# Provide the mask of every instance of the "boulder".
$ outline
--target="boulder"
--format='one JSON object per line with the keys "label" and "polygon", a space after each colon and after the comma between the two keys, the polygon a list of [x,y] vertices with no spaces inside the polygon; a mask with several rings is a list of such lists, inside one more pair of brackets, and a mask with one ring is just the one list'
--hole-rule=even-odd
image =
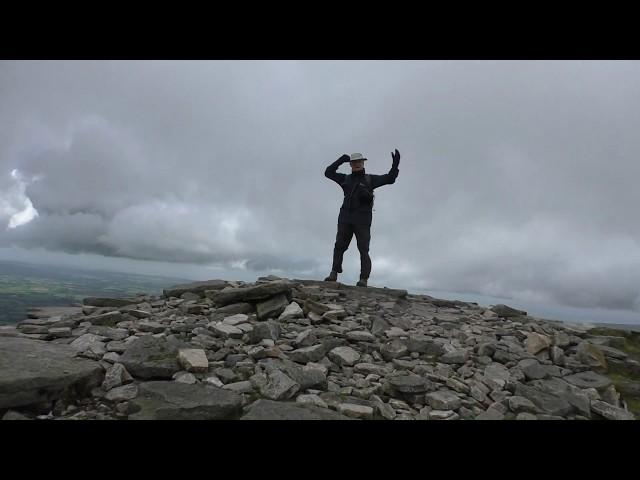
{"label": "boulder", "polygon": [[252,344],[258,343],[264,339],[268,339],[276,341],[280,338],[281,330],[280,324],[278,322],[271,320],[267,320],[266,322],[262,322],[255,325],[253,329],[248,333],[249,337],[249,342]]}
{"label": "boulder", "polygon": [[114,311],[106,313],[86,316],[84,319],[86,321],[91,322],[92,325],[113,327],[120,322],[125,320],[125,318],[121,312],[117,311]]}
{"label": "boulder", "polygon": [[292,283],[288,281],[282,280],[260,284],[255,286],[233,288],[228,290],[216,292],[208,297],[217,305],[222,306],[234,303],[242,302],[255,303],[261,301],[266,300],[279,294],[291,295]]}
{"label": "boulder", "polygon": [[120,358],[120,361],[125,367],[130,374],[137,378],[148,379],[163,378],[170,379],[177,372],[182,370],[177,360],[179,348],[189,348],[189,346],[183,342],[169,340],[162,338],[158,338],[151,336],[144,336],[132,342],[127,348]]}
{"label": "boulder", "polygon": [[423,353],[429,355],[441,355],[443,351],[442,343],[437,342],[431,337],[423,335],[410,335],[406,343],[406,346],[409,352],[414,352]]}
{"label": "boulder", "polygon": [[256,312],[258,320],[264,320],[268,318],[277,318],[285,309],[289,303],[286,295],[282,293],[274,296],[266,300],[260,302],[256,304]]}
{"label": "boulder", "polygon": [[196,294],[200,297],[204,297],[205,291],[210,290],[216,291],[224,288],[229,284],[225,281],[221,280],[210,280],[206,281],[200,281],[177,285],[163,290],[164,297],[168,298],[171,297],[180,297],[183,293],[190,292]]}
{"label": "boulder", "polygon": [[289,321],[295,319],[304,317],[304,312],[302,308],[295,302],[291,302],[283,311],[278,318],[279,321]]}
{"label": "boulder", "polygon": [[133,402],[138,411],[128,417],[133,420],[212,420],[237,419],[241,413],[242,399],[238,393],[206,384],[197,384],[193,385],[178,382],[162,381],[153,381],[141,384],[138,396]]}
{"label": "boulder", "polygon": [[524,397],[531,401],[541,412],[559,416],[565,416],[572,411],[572,405],[565,399],[556,395],[551,394],[532,387],[518,383],[515,390],[515,395]]}
{"label": "boulder", "polygon": [[352,366],[357,363],[360,358],[360,354],[352,348],[347,346],[343,346],[341,347],[337,347],[328,352],[327,356],[331,360],[340,366]]}
{"label": "boulder", "polygon": [[103,370],[98,363],[90,360],[75,358],[76,350],[68,345],[57,344],[13,337],[0,337],[0,409],[24,406],[46,401],[52,401],[62,397],[82,397],[101,384],[104,376]]}
{"label": "boulder", "polygon": [[592,371],[584,371],[586,372],[581,372],[564,377],[565,381],[575,386],[583,389],[590,388],[594,388],[597,390],[603,390],[612,384],[611,380],[607,377],[598,374]]}
{"label": "boulder", "polygon": [[491,307],[490,310],[497,314],[499,316],[505,318],[524,316],[526,316],[527,312],[522,310],[518,310],[503,304],[498,304]]}
{"label": "boulder", "polygon": [[600,347],[587,341],[584,341],[579,344],[576,351],[576,356],[579,361],[588,366],[597,370],[606,371],[607,367],[607,362],[604,354]]}
{"label": "boulder", "polygon": [[609,420],[634,420],[635,418],[633,414],[621,408],[616,407],[606,402],[597,400],[591,402],[591,410],[595,413]]}
{"label": "boulder", "polygon": [[270,400],[260,399],[251,405],[247,413],[240,420],[350,420],[349,417],[325,408],[321,408],[313,405],[308,405],[290,402],[279,402]]}
{"label": "boulder", "polygon": [[121,307],[133,304],[140,303],[141,299],[139,298],[118,298],[96,297],[88,297],[83,299],[83,305],[97,307]]}
{"label": "boulder", "polygon": [[552,339],[548,336],[533,332],[529,332],[531,333],[527,333],[527,338],[525,342],[526,349],[530,354],[535,355],[545,349],[549,348],[552,344]]}
{"label": "boulder", "polygon": [[178,361],[184,368],[187,372],[204,373],[208,372],[209,364],[205,351],[201,349],[180,349],[178,352]]}

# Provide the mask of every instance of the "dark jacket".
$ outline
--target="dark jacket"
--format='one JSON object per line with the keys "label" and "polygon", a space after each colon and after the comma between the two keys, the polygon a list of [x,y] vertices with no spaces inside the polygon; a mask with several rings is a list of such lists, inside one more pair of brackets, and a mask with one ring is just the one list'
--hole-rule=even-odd
{"label": "dark jacket", "polygon": [[396,178],[399,172],[397,168],[391,168],[388,174],[380,175],[370,175],[371,181],[371,191],[368,187],[364,177],[366,173],[364,169],[360,172],[349,174],[337,173],[337,169],[341,165],[339,158],[325,169],[325,176],[339,184],[343,190],[344,198],[339,214],[338,223],[350,223],[358,225],[365,225],[370,226],[372,222],[372,190],[384,185],[395,183]]}

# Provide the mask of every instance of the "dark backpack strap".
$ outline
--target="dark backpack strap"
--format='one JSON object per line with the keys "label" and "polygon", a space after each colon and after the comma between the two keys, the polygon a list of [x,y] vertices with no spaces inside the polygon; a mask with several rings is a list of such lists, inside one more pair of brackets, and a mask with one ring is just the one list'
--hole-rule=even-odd
{"label": "dark backpack strap", "polygon": [[372,180],[370,174],[365,174],[365,180],[368,187],[371,192],[372,196],[372,209],[375,201],[375,196],[374,191],[372,187]]}
{"label": "dark backpack strap", "polygon": [[372,192],[373,194],[372,183],[372,182],[370,174],[365,174],[365,180],[368,187]]}

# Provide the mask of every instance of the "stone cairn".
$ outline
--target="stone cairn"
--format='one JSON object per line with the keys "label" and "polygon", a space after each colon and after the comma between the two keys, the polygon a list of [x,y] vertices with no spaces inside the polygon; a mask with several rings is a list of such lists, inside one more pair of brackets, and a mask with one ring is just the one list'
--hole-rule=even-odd
{"label": "stone cairn", "polygon": [[622,337],[590,335],[580,327],[535,318],[502,304],[486,308],[473,303],[443,300],[393,289],[352,287],[335,282],[284,279],[270,275],[251,283],[216,280],[173,286],[158,297],[143,295],[130,299],[86,298],[76,313],[28,319],[13,327],[0,327],[0,416],[4,419],[170,419],[487,420],[634,419],[624,399],[606,375],[608,365],[617,363],[638,372],[640,365],[619,348]]}

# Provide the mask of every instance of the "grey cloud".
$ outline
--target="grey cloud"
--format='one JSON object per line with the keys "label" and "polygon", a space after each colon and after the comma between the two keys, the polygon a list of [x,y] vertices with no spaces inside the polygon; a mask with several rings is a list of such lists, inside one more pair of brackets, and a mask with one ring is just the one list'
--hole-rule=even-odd
{"label": "grey cloud", "polygon": [[[25,186],[25,193],[41,215],[29,223],[0,233],[0,244],[171,263],[177,270],[179,262],[226,267],[244,275],[261,270],[323,278],[329,270],[342,192],[323,175],[325,167],[343,153],[362,152],[368,157],[367,172],[385,174],[391,166],[390,152],[397,147],[403,153],[398,181],[377,191],[371,243],[372,283],[403,287],[435,288],[587,307],[638,309],[640,270],[639,224],[635,219],[640,197],[636,182],[640,172],[637,113],[640,109],[640,64],[636,62],[435,62],[392,61],[234,62],[47,62],[0,62],[0,200],[19,205],[9,173],[14,168],[41,179]],[[345,279],[357,278],[359,258],[354,239],[345,257]]]}

